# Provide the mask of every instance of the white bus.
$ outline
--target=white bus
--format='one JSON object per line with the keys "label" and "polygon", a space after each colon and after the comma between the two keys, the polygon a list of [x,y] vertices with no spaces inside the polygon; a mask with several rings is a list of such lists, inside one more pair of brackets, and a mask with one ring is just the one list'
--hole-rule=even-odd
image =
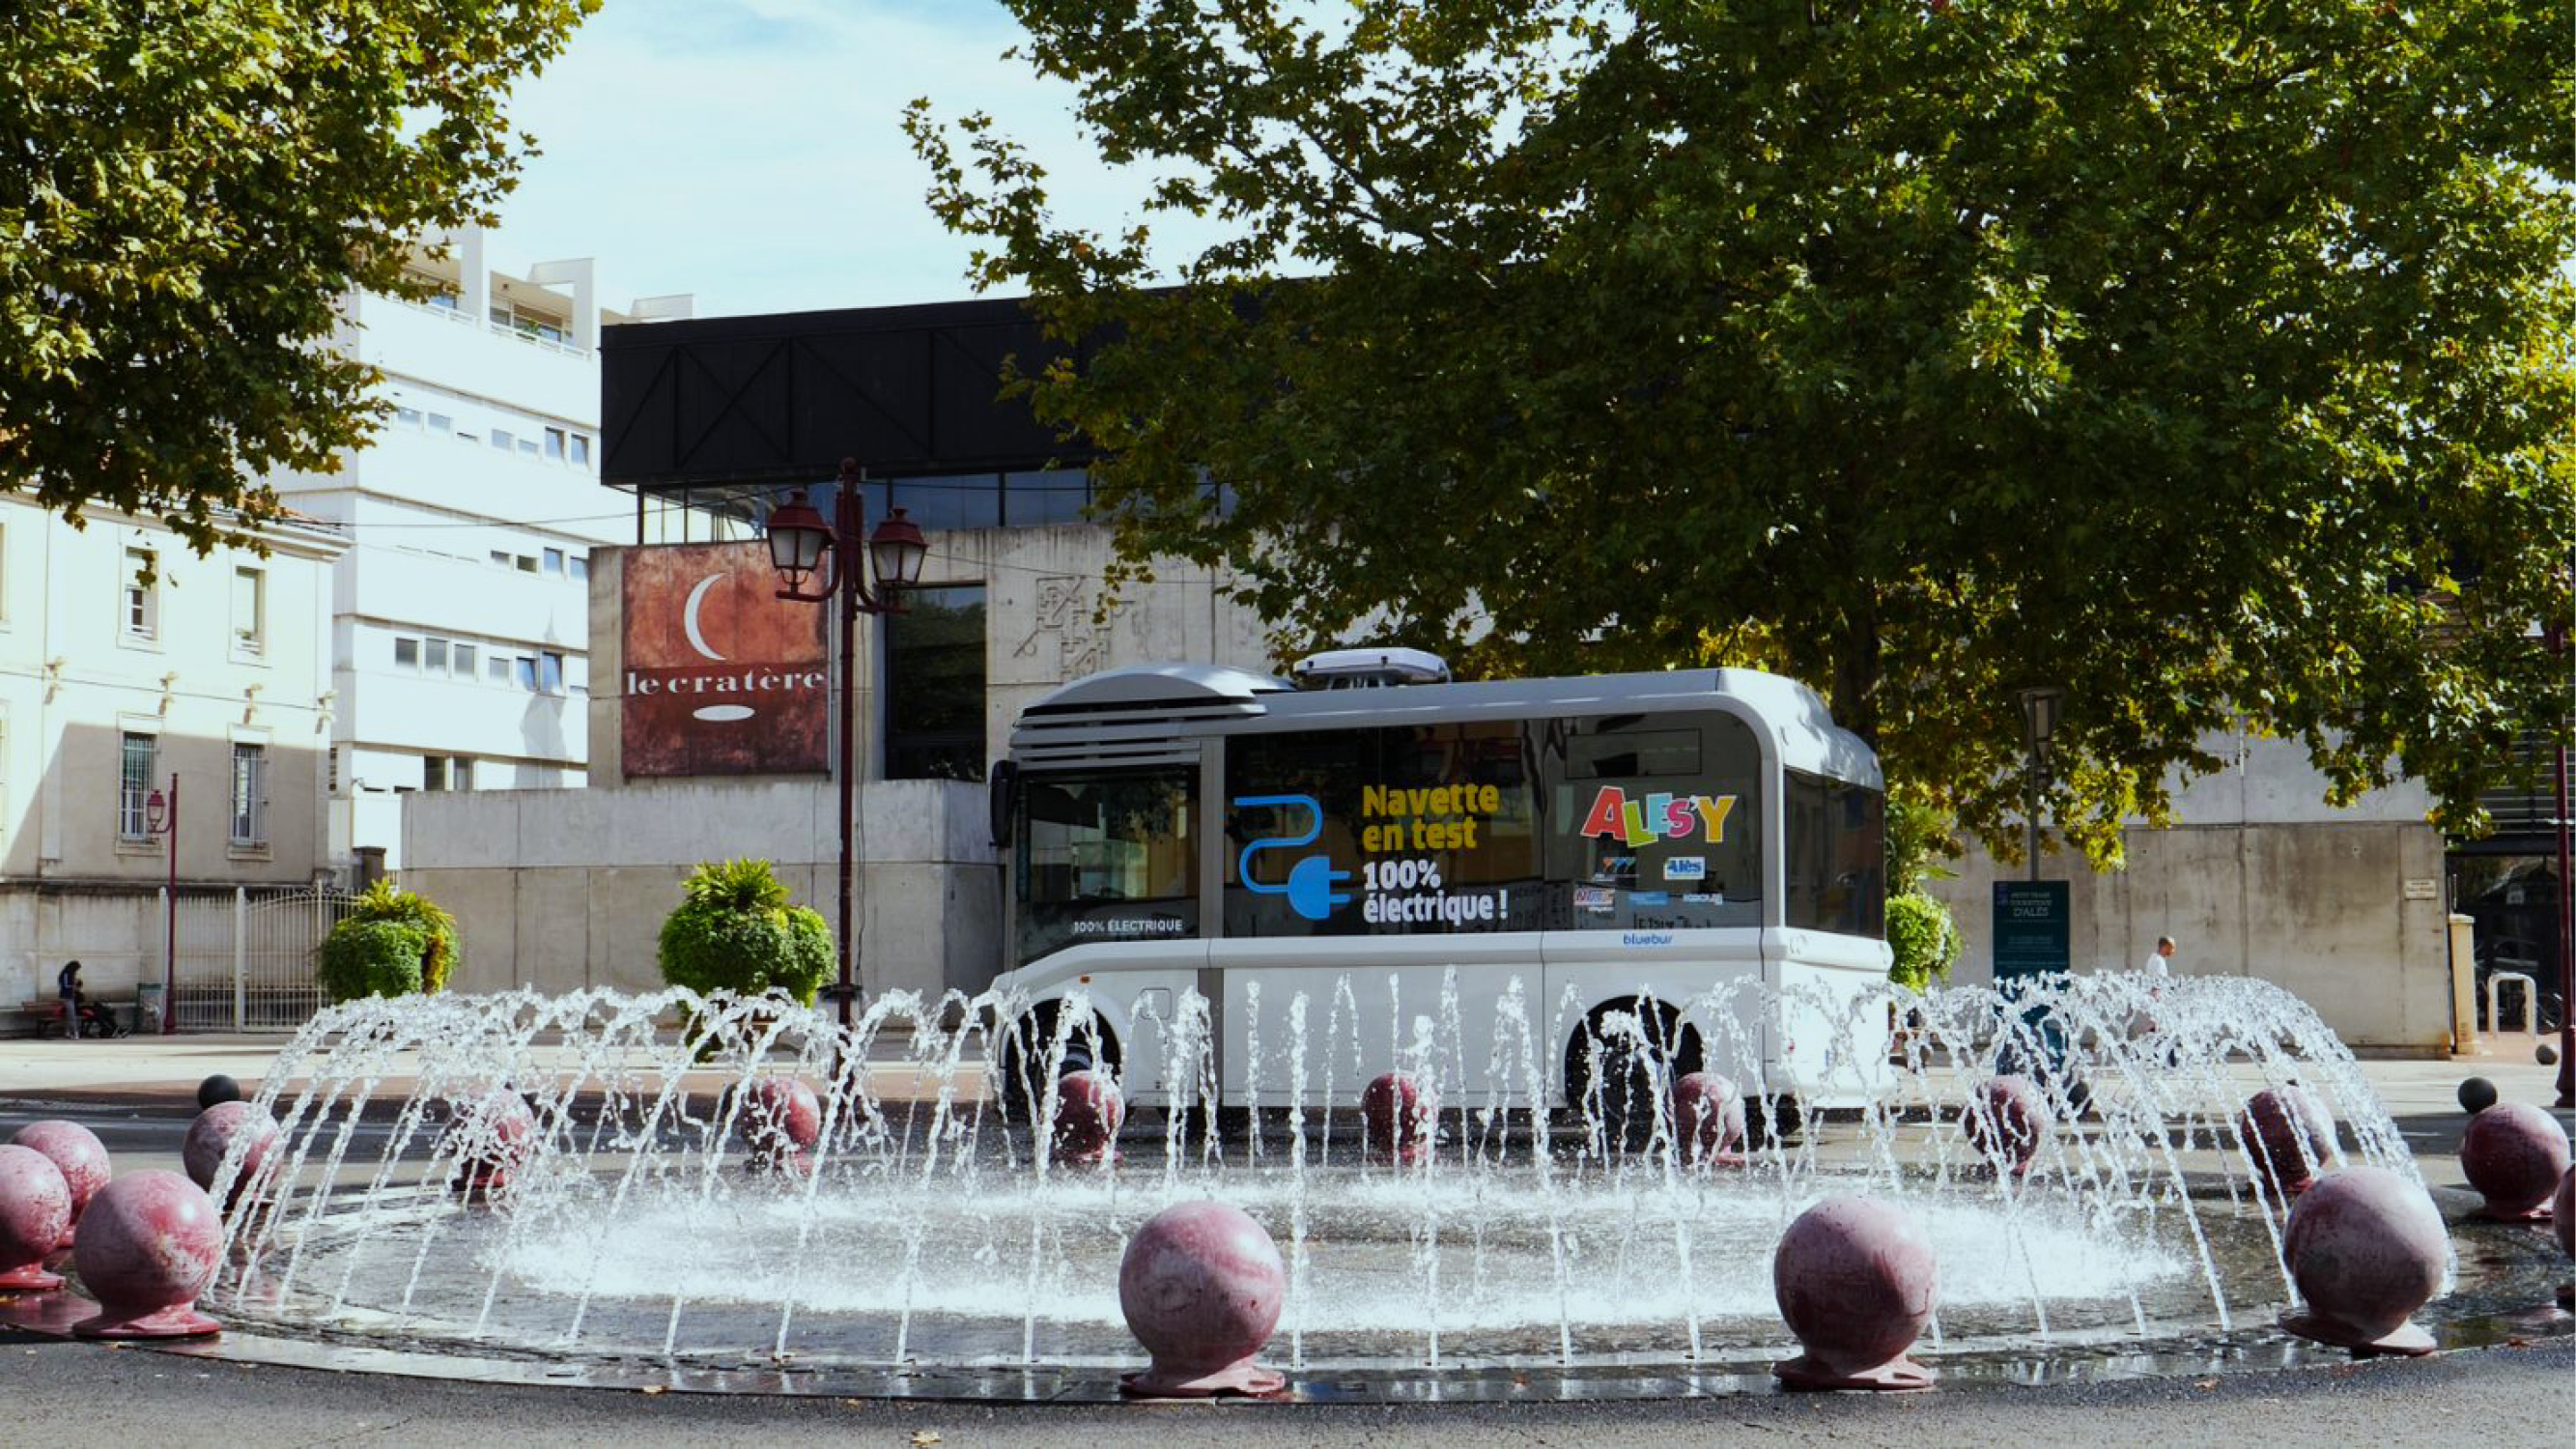
{"label": "white bus", "polygon": [[[1178,664],[1121,668],[1071,682],[1022,711],[993,782],[996,839],[1006,847],[1003,997],[1016,1003],[1019,1062],[1058,1035],[1063,1002],[1084,1004],[1082,1055],[1107,1058],[1131,1102],[1169,1101],[1162,1033],[1190,991],[1209,1003],[1221,1106],[1280,1106],[1288,1101],[1286,1009],[1303,992],[1314,1034],[1341,986],[1372,1025],[1357,1035],[1362,1069],[1338,1071],[1335,1095],[1346,1100],[1395,1053],[1417,1014],[1463,1037],[1445,1107],[1503,1092],[1529,1106],[1520,1081],[1491,1081],[1484,1042],[1508,993],[1538,1032],[1551,1107],[1577,1103],[1593,1080],[1604,1021],[1629,1011],[1643,1029],[1624,1033],[1671,1073],[1695,1069],[1711,1023],[1693,1019],[1694,1003],[1733,984],[1757,982],[1759,1080],[1739,1086],[1820,1106],[1860,1094],[1886,1067],[1885,1024],[1837,1010],[1885,982],[1883,784],[1876,756],[1802,683],[1762,672],[1710,670],[1450,684],[1438,659],[1409,650],[1344,650],[1299,664],[1300,684],[1239,669]],[[1731,1061],[1750,1059],[1739,1029]]]}

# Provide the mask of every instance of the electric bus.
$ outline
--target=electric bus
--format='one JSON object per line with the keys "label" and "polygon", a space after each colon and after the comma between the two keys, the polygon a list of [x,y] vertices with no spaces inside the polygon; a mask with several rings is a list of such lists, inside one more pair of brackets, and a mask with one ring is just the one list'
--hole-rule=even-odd
{"label": "electric bus", "polygon": [[[1574,1106],[1600,1068],[1604,1021],[1626,1012],[1625,1040],[1662,1057],[1665,1075],[1693,1068],[1710,1031],[1732,1032],[1735,1062],[1759,1059],[1761,1080],[1739,1088],[1809,1108],[1862,1100],[1887,1074],[1886,1021],[1851,1007],[1886,982],[1883,779],[1873,750],[1833,722],[1815,691],[1777,674],[1727,669],[1451,683],[1444,664],[1419,650],[1335,650],[1298,663],[1294,681],[1229,667],[1171,664],[1118,668],[1067,683],[1021,711],[992,781],[995,835],[1006,852],[1004,970],[994,985],[1023,1055],[1056,1038],[1065,1004],[1081,1004],[1083,1057],[1106,1058],[1133,1104],[1214,1090],[1221,1107],[1320,1105],[1320,1080],[1292,1081],[1290,1005],[1300,994],[1309,1042],[1349,1012],[1353,1041],[1334,1044],[1334,1096],[1346,1102],[1426,1035],[1451,1037],[1444,1093],[1532,1106],[1526,1060],[1487,1046],[1495,1032],[1533,1034],[1548,1106]],[[1190,992],[1206,1002],[1203,1052],[1175,1056],[1165,1039]],[[1731,985],[1757,984],[1751,1022],[1697,1019]],[[1162,1080],[1185,1057],[1199,1083]]]}

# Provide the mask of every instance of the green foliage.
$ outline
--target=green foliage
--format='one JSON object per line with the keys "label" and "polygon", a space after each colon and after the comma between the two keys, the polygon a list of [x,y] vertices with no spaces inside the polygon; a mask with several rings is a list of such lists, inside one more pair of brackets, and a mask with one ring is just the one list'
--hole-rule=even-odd
{"label": "green foliage", "polygon": [[1010,0],[1035,70],[1069,83],[1100,154],[1153,187],[1142,222],[1114,238],[1069,228],[1051,215],[1042,168],[980,115],[948,127],[918,102],[907,120],[946,224],[981,239],[975,283],[1026,290],[1058,343],[1086,342],[1020,382],[1044,420],[1099,447],[1095,501],[1116,524],[1125,579],[1162,557],[1228,569],[1287,654],[1358,632],[1442,649],[1464,677],[1741,662],[1804,678],[1954,825],[2016,860],[2023,760],[2017,686],[2069,688],[2045,809],[2096,863],[2116,861],[2127,818],[2169,819],[2171,783],[2225,765],[2202,741],[2242,728],[2299,739],[2339,802],[2401,770],[2431,787],[2443,825],[2468,827],[2513,738],[2563,712],[2564,675],[2524,631],[2569,616],[2576,288],[2561,7],[2536,0],[2288,0],[2252,11],[2018,0],[1930,6],[1467,0],[1361,7],[1342,25],[1290,8]]}
{"label": "green foliage", "polygon": [[1886,810],[1886,847],[1888,859],[1888,890],[1892,896],[1915,892],[1926,878],[1949,879],[1955,875],[1937,862],[1958,857],[1963,851],[1949,832],[1948,821],[1941,809],[1920,799],[1922,791],[1906,782],[1891,781]]}
{"label": "green foliage", "polygon": [[702,862],[681,887],[688,904],[718,911],[756,912],[777,910],[787,905],[789,897],[785,886],[774,877],[772,863],[764,859],[746,858],[715,862]]}
{"label": "green foliage", "polygon": [[390,295],[425,295],[405,268],[414,240],[436,229],[489,218],[532,140],[508,129],[500,110],[512,84],[553,58],[597,0],[376,0],[360,8],[317,0],[152,6],[74,1],[15,7],[0,33],[0,343],[0,490],[24,490],[75,520],[92,504],[160,517],[202,552],[281,511],[275,492],[255,480],[274,470],[333,471],[337,452],[364,442],[380,416],[375,370],[334,346],[338,299],[353,288]]}
{"label": "green foliage", "polygon": [[351,913],[334,932],[354,922],[389,922],[408,926],[422,933],[425,945],[421,963],[421,981],[416,989],[428,992],[443,991],[462,959],[461,939],[454,917],[420,894],[404,891],[386,878],[378,878],[354,903]]}
{"label": "green foliage", "polygon": [[1888,974],[1891,981],[1919,992],[1927,990],[1935,979],[1946,979],[1962,954],[1962,940],[1949,907],[1941,901],[1915,891],[1892,895],[1887,903],[1887,938],[1894,957]]}
{"label": "green foliage", "polygon": [[352,917],[336,925],[321,947],[316,977],[325,994],[336,1004],[370,996],[398,997],[423,990],[423,959],[428,937],[419,927],[393,920],[364,920]]}
{"label": "green foliage", "polygon": [[765,859],[702,863],[683,885],[684,902],[665,919],[659,935],[658,961],[665,981],[704,994],[722,990],[751,996],[776,988],[807,1005],[835,970],[834,946],[823,916],[811,909],[787,904],[788,894]]}

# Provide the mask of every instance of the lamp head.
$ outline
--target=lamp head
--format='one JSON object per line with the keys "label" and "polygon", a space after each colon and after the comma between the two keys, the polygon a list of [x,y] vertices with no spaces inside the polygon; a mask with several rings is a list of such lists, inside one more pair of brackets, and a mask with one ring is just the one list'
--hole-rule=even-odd
{"label": "lamp head", "polygon": [[907,518],[902,507],[894,507],[872,533],[869,543],[871,565],[880,594],[915,587],[919,582],[927,552],[926,540],[920,529]]}
{"label": "lamp head", "polygon": [[767,524],[766,533],[773,564],[792,590],[801,587],[806,578],[814,571],[831,542],[832,530],[819,512],[799,497],[773,510]]}

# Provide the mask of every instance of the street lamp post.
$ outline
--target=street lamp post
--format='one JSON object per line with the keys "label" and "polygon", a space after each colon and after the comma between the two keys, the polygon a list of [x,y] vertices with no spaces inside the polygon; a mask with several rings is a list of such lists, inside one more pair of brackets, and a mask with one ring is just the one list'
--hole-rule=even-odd
{"label": "street lamp post", "polygon": [[[829,522],[800,497],[774,510],[765,527],[773,564],[787,584],[779,599],[838,604],[837,676],[839,693],[837,766],[839,837],[836,981],[824,993],[836,1000],[838,1022],[846,1034],[854,1025],[854,1008],[859,992],[851,943],[854,913],[855,627],[859,616],[905,612],[899,593],[918,584],[927,549],[924,536],[899,507],[893,508],[871,536],[864,536],[863,473],[855,459],[843,458],[837,477],[834,516]],[[859,561],[863,554],[876,587],[871,592]],[[822,577],[810,591],[804,585],[819,569]]]}
{"label": "street lamp post", "polygon": [[2033,883],[2040,880],[2041,795],[2049,762],[2050,742],[2058,722],[2066,690],[2057,686],[2034,686],[2017,692],[2025,726],[2025,741],[2028,748],[2028,810],[2027,815],[2029,878]]}
{"label": "street lamp post", "polygon": [[173,772],[166,796],[159,790],[151,791],[146,799],[145,824],[148,835],[167,835],[167,876],[165,888],[165,976],[161,1031],[163,1035],[176,1034],[175,962],[178,789],[178,776]]}

